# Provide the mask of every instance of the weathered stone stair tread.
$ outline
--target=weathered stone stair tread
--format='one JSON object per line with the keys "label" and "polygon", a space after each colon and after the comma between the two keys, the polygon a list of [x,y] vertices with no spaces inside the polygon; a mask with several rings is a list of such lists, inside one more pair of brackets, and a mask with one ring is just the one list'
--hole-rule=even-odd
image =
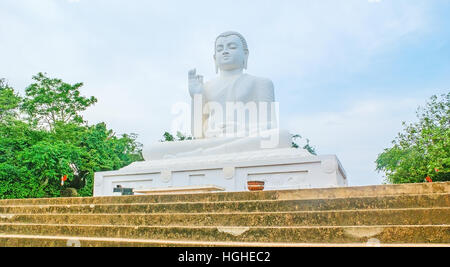
{"label": "weathered stone stair tread", "polygon": [[[30,200],[0,200],[0,246],[67,246],[67,240],[79,240],[82,246],[197,246],[204,247],[211,246],[252,247],[271,246],[329,246],[333,247],[348,246],[450,246],[450,183],[428,183],[424,184],[322,189],[231,193],[135,196],[91,198],[34,199]],[[366,243],[375,240],[375,245]]]}
{"label": "weathered stone stair tread", "polygon": [[0,222],[9,223],[66,224],[80,224],[82,223],[96,225],[100,224],[121,225],[181,225],[204,226],[224,225],[233,226],[273,226],[277,225],[292,226],[316,226],[320,225],[325,226],[381,225],[441,225],[446,224],[450,225],[450,207],[442,208],[423,208],[389,209],[345,210],[321,211],[267,212],[236,212],[214,213],[175,213],[169,214],[165,213],[147,214],[123,214],[119,213],[115,214],[6,214],[0,215]]}
{"label": "weathered stone stair tread", "polygon": [[23,224],[0,224],[0,234],[33,235],[79,236],[117,238],[144,239],[184,240],[214,242],[255,242],[268,243],[273,242],[294,243],[363,243],[372,238],[376,238],[382,243],[450,243],[450,226],[446,225],[390,226],[329,226],[263,227],[200,226],[121,226],[99,225]]}
{"label": "weathered stone stair tread", "polygon": [[198,202],[257,200],[285,200],[294,199],[298,200],[305,199],[326,199],[356,197],[378,197],[382,196],[423,194],[450,193],[450,182],[444,183],[433,183],[413,184],[391,185],[366,186],[358,187],[315,189],[291,190],[275,191],[253,192],[195,194],[177,195],[128,196],[120,197],[73,198],[39,199],[5,200],[0,200],[0,206],[5,205],[11,205],[30,204],[34,205],[45,204],[56,204],[60,203],[69,204],[86,204],[117,203],[156,203],[193,201]]}
{"label": "weathered stone stair tread", "polygon": [[348,210],[371,209],[389,209],[402,208],[425,207],[450,207],[450,194],[445,194],[407,195],[397,196],[371,197],[326,199],[292,200],[262,200],[240,201],[206,202],[187,202],[157,203],[105,204],[79,204],[57,205],[16,205],[0,206],[0,214],[19,214],[26,213],[30,214],[49,213],[59,214],[64,213],[162,213],[177,213],[189,211],[193,213],[204,212],[215,212],[236,211],[247,212],[270,211],[295,211],[318,210]]}
{"label": "weathered stone stair tread", "polygon": [[166,240],[129,239],[121,238],[103,238],[81,237],[57,236],[13,235],[0,235],[0,246],[4,247],[9,246],[18,247],[22,246],[33,247],[66,247],[71,244],[74,245],[78,244],[83,247],[375,247],[450,247],[450,244],[387,244],[355,243],[350,244],[346,243],[335,244],[331,243],[267,243],[245,242],[209,242]]}

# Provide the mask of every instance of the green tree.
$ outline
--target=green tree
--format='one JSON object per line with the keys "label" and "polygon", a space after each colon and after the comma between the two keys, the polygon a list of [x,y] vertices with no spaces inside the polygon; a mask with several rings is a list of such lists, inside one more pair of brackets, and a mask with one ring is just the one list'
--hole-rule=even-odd
{"label": "green tree", "polygon": [[[51,131],[36,129],[24,122],[16,120],[12,120],[7,123],[0,124],[0,198],[26,198],[59,197],[64,189],[73,188],[77,189],[80,196],[92,196],[92,192],[95,172],[117,170],[128,165],[133,162],[143,160],[142,153],[142,145],[136,142],[136,134],[125,134],[119,137],[103,123],[91,126],[72,124],[57,123]],[[68,175],[68,180],[62,187],[60,183],[64,175]],[[74,173],[71,165],[76,167],[78,174]]]}
{"label": "green tree", "polygon": [[450,92],[440,97],[433,95],[425,107],[419,107],[417,113],[418,121],[414,123],[403,123],[404,129],[393,142],[393,147],[387,149],[379,155],[376,161],[378,171],[385,173],[387,182],[396,184],[403,183],[420,183],[425,181],[426,177],[430,177],[434,181],[450,181]]}
{"label": "green tree", "polygon": [[193,140],[193,137],[184,135],[183,133],[179,132],[177,132],[176,136],[175,136],[168,132],[165,132],[163,135],[163,139],[159,141],[162,142],[169,142],[180,141]]}
{"label": "green tree", "polygon": [[[306,139],[306,143],[303,147],[303,149],[307,150],[309,152],[314,155],[317,155],[316,149],[310,145],[310,140],[308,139]],[[296,134],[292,136],[294,137],[293,138],[292,147],[297,149],[301,147],[300,146],[297,142],[298,142],[304,137],[300,136],[302,135]]]}
{"label": "green tree", "polygon": [[134,134],[124,134],[119,137],[103,123],[91,126],[82,126],[75,124],[70,124],[58,123],[51,133],[51,139],[70,144],[80,149],[80,153],[77,153],[78,157],[70,157],[71,162],[66,161],[66,171],[70,163],[77,167],[79,174],[75,176],[72,171],[66,172],[70,176],[66,187],[76,188],[81,196],[91,196],[92,194],[94,176],[95,172],[117,170],[126,166],[134,162],[143,160],[142,151],[142,145],[136,141],[138,135]]}
{"label": "green tree", "polygon": [[[103,123],[90,126],[84,123],[80,123],[82,119],[79,113],[97,100],[88,101],[75,92],[80,84],[74,86],[68,85],[57,79],[48,80],[38,73],[34,80],[43,79],[41,86],[32,85],[27,89],[38,90],[36,94],[28,92],[27,98],[22,110],[32,118],[25,121],[20,120],[20,116],[6,116],[0,122],[0,198],[24,198],[59,197],[67,189],[77,189],[80,196],[92,196],[94,172],[116,170],[128,165],[135,161],[143,160],[142,153],[142,145],[138,143],[136,134],[125,134],[118,136]],[[19,105],[20,97],[9,87],[2,83],[0,95],[7,96],[0,109],[9,112]],[[66,174],[68,178],[67,182],[61,187],[61,179]],[[63,91],[61,96],[55,95],[53,89]],[[36,122],[45,123],[50,127],[42,127]],[[38,110],[38,115],[33,114],[32,110]],[[68,95],[78,95],[78,97],[72,97]]]}
{"label": "green tree", "polygon": [[30,171],[22,161],[21,154],[38,142],[45,136],[44,132],[34,130],[29,124],[13,118],[9,118],[0,122],[0,198],[21,198],[32,197],[32,192],[40,191],[34,189],[39,187],[39,183],[38,179],[31,175]]}
{"label": "green tree", "polygon": [[4,120],[7,117],[11,117],[9,116],[15,117],[16,115],[16,109],[18,108],[21,101],[21,98],[15,93],[14,89],[9,86],[4,79],[0,79],[0,120]]}
{"label": "green tree", "polygon": [[51,129],[57,122],[70,123],[82,123],[83,119],[80,113],[98,101],[95,97],[89,97],[89,98],[81,96],[80,89],[83,85],[83,83],[79,83],[72,85],[64,82],[60,79],[50,78],[43,73],[39,73],[33,77],[34,83],[32,84],[25,90],[26,94],[22,106],[22,110],[28,115],[30,120],[37,125],[47,127]]}
{"label": "green tree", "polygon": [[32,185],[28,197],[38,198],[45,197],[56,197],[60,196],[60,192],[63,188],[61,185],[61,177],[65,175],[72,176],[72,171],[69,164],[75,162],[80,162],[83,153],[83,149],[72,144],[59,141],[51,141],[43,140],[24,150],[19,153],[17,159],[20,160],[20,166],[27,168],[26,176],[28,179],[27,183]]}

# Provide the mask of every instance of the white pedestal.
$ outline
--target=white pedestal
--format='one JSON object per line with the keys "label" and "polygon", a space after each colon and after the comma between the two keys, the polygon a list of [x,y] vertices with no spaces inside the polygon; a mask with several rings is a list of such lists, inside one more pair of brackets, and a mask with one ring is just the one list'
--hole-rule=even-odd
{"label": "white pedestal", "polygon": [[265,181],[265,190],[279,190],[317,188],[344,187],[348,186],[346,173],[336,156],[332,155],[322,156],[315,156],[301,149],[286,148],[245,152],[208,156],[169,159],[134,163],[118,171],[95,173],[94,196],[113,196],[113,188],[119,185],[125,188],[133,188],[137,190],[157,189],[164,188],[211,185],[224,188],[226,192],[233,192],[248,191],[246,182],[252,180]]}

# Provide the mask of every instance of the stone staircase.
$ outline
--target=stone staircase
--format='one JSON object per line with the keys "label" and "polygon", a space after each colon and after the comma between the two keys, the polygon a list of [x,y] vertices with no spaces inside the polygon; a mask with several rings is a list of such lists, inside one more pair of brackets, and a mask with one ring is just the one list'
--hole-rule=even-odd
{"label": "stone staircase", "polygon": [[138,246],[234,247],[343,246],[450,246],[450,183],[429,183],[424,184],[390,185],[343,188],[231,193],[131,196],[115,197],[0,200],[0,246]]}

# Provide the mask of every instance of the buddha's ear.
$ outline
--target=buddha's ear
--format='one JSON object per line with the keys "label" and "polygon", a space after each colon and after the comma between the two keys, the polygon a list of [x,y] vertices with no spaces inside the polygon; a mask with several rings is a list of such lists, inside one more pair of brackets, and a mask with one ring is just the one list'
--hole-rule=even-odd
{"label": "buddha's ear", "polygon": [[217,75],[219,72],[219,67],[217,63],[216,54],[213,55],[213,56],[215,64],[215,69]]}
{"label": "buddha's ear", "polygon": [[248,65],[249,52],[247,51],[245,51],[244,67],[245,71],[247,69]]}

